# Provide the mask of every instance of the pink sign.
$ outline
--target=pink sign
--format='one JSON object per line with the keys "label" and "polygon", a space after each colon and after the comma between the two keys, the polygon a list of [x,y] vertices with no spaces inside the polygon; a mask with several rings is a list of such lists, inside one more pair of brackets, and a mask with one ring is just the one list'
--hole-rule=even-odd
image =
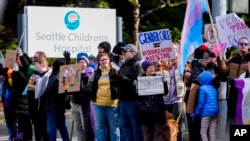
{"label": "pink sign", "polygon": [[213,47],[212,52],[215,53],[216,57],[220,54],[224,54],[225,49],[226,47],[226,43],[218,43],[220,44],[215,44]]}

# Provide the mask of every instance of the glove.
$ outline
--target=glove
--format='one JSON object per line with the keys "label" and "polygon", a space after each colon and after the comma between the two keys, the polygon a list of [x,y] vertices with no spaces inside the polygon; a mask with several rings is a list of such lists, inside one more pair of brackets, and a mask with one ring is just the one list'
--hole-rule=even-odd
{"label": "glove", "polygon": [[84,76],[83,78],[82,76],[83,84],[87,85],[86,84],[88,83],[88,78],[89,80],[88,76]]}
{"label": "glove", "polygon": [[122,80],[122,76],[118,74],[112,74],[110,77],[110,79],[118,80]]}
{"label": "glove", "polygon": [[23,55],[23,53],[20,47],[18,47],[17,52],[19,57]]}
{"label": "glove", "polygon": [[13,66],[13,71],[19,71],[19,68],[16,62]]}
{"label": "glove", "polygon": [[63,55],[65,59],[67,65],[70,64],[70,52],[66,50],[63,52]]}
{"label": "glove", "polygon": [[191,119],[193,122],[195,118],[195,114],[193,112],[192,114],[190,114]]}

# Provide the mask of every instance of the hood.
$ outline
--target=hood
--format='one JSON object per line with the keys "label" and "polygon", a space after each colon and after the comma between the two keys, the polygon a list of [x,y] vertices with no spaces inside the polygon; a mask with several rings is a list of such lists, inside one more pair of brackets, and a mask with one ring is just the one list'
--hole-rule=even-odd
{"label": "hood", "polygon": [[212,83],[213,77],[212,79],[212,74],[210,72],[206,71],[202,72],[199,76],[199,78],[201,85],[211,85]]}

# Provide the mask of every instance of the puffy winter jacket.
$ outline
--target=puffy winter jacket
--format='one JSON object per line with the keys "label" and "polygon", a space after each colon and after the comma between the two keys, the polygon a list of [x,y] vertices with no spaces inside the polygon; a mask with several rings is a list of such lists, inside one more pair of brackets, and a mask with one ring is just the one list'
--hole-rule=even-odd
{"label": "puffy winter jacket", "polygon": [[212,86],[212,82],[213,80],[212,75],[210,72],[204,71],[199,75],[199,79],[201,84],[201,86],[199,89],[198,100],[198,104],[195,110],[195,115],[197,115],[203,117],[214,117],[218,116],[219,111],[218,108],[217,92],[215,88]]}

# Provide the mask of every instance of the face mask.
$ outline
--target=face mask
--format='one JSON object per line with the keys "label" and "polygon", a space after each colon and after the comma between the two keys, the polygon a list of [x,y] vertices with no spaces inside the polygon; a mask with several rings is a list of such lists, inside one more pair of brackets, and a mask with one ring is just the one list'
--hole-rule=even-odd
{"label": "face mask", "polygon": [[212,69],[213,68],[215,64],[212,62],[210,62],[208,63],[206,68],[208,69]]}
{"label": "face mask", "polygon": [[113,59],[117,62],[119,62],[119,56],[114,56]]}

